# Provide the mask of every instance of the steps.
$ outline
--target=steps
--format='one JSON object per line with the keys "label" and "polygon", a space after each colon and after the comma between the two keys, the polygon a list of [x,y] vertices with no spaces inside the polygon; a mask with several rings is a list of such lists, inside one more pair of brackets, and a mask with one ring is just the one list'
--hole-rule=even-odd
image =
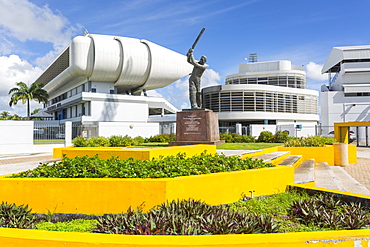
{"label": "steps", "polygon": [[326,162],[322,162],[314,164],[314,160],[304,160],[299,167],[295,168],[295,176],[294,181],[298,184],[314,182],[315,187],[334,190],[344,191],[348,192],[361,194],[366,195],[370,195],[370,191],[366,187],[362,185],[347,173],[342,167],[336,166],[329,166]]}
{"label": "steps", "polygon": [[335,176],[340,182],[341,185],[344,190],[344,191],[362,194],[366,195],[370,195],[370,190],[369,190],[364,186],[357,181],[345,171],[342,167],[337,166],[334,166],[330,167],[333,172]]}
{"label": "steps", "polygon": [[314,160],[312,159],[306,159],[302,161],[302,162],[295,170],[294,175],[294,179],[295,183],[301,184],[304,183],[309,183],[314,182],[315,177],[314,174]]}
{"label": "steps", "polygon": [[369,190],[358,182],[345,171],[342,167],[336,166],[330,166],[325,162],[316,163],[313,159],[302,159],[301,155],[290,155],[290,151],[280,151],[262,154],[259,154],[262,150],[217,150],[218,153],[222,153],[228,156],[236,156],[243,157],[243,155],[251,156],[254,158],[261,159],[265,162],[270,162],[275,165],[288,166],[294,167],[294,183],[299,184],[310,183],[314,182],[314,186],[317,187],[327,189],[343,191],[366,195],[370,195],[370,190]]}
{"label": "steps", "polygon": [[317,187],[335,190],[345,191],[345,190],[340,181],[335,175],[333,171],[330,166],[326,163],[324,162],[320,162],[322,163],[316,163],[315,170],[314,168],[315,180],[315,186]]}

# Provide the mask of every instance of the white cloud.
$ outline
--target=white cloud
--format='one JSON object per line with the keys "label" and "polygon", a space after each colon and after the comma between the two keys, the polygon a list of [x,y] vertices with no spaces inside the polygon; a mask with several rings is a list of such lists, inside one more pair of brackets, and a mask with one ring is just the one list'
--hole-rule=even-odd
{"label": "white cloud", "polygon": [[2,54],[6,55],[11,54],[11,51],[14,46],[14,44],[4,37],[3,36],[0,40],[0,54]]}
{"label": "white cloud", "polygon": [[221,77],[218,72],[217,72],[212,69],[207,69],[204,74],[202,78],[201,88],[202,86],[202,88],[210,86],[219,85],[220,83]]}
{"label": "white cloud", "polygon": [[60,54],[61,54],[65,47],[59,46],[57,47],[55,47],[54,50],[49,51],[45,56],[37,58],[35,61],[35,64],[39,67],[43,69],[44,69],[51,64],[52,61]]}
{"label": "white cloud", "polygon": [[44,56],[36,59],[35,64],[42,68],[46,68],[61,52],[68,44],[73,36],[82,28],[80,24],[72,25],[69,23],[68,19],[58,12],[54,12],[46,5],[41,7],[36,5],[28,0],[14,0],[10,1],[6,0],[0,0],[0,35],[3,36],[0,40],[0,54],[5,55],[12,54],[14,46],[12,42],[22,41],[20,42],[33,41],[52,43],[53,49]]}
{"label": "white cloud", "polygon": [[156,90],[149,90],[148,92],[147,90],[147,95],[153,97],[160,97],[164,98],[163,95]]}
{"label": "white cloud", "polygon": [[76,31],[76,27],[70,26],[68,20],[60,13],[55,13],[46,5],[40,7],[27,0],[0,0],[0,24],[2,28],[0,31],[3,35],[13,37],[23,42],[29,40],[48,42],[59,45],[66,45],[70,40],[72,34]]}
{"label": "white cloud", "polygon": [[325,74],[321,74],[321,70],[323,66],[324,65],[317,64],[313,62],[309,62],[306,66],[306,69],[307,77],[313,80],[318,81],[323,81],[327,80],[327,75]]}
{"label": "white cloud", "polygon": [[[9,56],[0,56],[0,111],[9,111],[12,113],[16,113],[25,116],[26,114],[26,107],[19,102],[17,106],[9,107],[10,95],[7,94],[11,88],[16,87],[15,83],[21,81],[29,84],[33,83],[38,76],[42,73],[41,69],[37,67],[33,67],[28,61],[22,60],[19,56],[15,55],[11,55]],[[40,107],[36,102],[31,105],[35,106]]]}
{"label": "white cloud", "polygon": [[181,109],[189,109],[190,107],[188,103],[187,102],[183,102],[180,108]]}
{"label": "white cloud", "polygon": [[[160,90],[164,97],[178,108],[182,109],[189,108],[190,103],[189,102],[189,75],[183,78],[176,81],[170,85]],[[218,72],[211,69],[207,69],[204,73],[201,79],[201,88],[220,84],[221,77]]]}

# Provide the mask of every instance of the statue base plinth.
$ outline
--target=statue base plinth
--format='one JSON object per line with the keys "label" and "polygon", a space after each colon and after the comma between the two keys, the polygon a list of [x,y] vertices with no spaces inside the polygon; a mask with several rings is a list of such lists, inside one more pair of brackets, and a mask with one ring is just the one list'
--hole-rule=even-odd
{"label": "statue base plinth", "polygon": [[226,142],[224,140],[220,140],[219,135],[219,129],[218,118],[217,113],[210,110],[204,109],[188,109],[177,113],[176,124],[176,141],[170,142],[168,146],[190,145],[203,144],[216,145],[220,145]]}

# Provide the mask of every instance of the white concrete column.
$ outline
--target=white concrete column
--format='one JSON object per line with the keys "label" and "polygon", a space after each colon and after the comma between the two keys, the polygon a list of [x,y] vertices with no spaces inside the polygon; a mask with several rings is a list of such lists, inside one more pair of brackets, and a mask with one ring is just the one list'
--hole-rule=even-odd
{"label": "white concrete column", "polygon": [[242,124],[238,123],[236,125],[236,134],[242,135]]}
{"label": "white concrete column", "polygon": [[72,146],[72,123],[71,121],[67,121],[66,123],[65,121],[65,145],[66,147],[71,146]]}
{"label": "white concrete column", "polygon": [[334,151],[334,165],[336,166],[340,166],[344,167],[348,165],[348,144],[346,143],[333,143]]}

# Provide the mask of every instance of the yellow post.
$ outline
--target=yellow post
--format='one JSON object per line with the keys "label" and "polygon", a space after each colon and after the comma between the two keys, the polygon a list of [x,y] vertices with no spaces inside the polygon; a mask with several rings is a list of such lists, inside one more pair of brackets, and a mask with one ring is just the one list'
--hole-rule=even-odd
{"label": "yellow post", "polygon": [[338,124],[334,123],[334,138],[338,141],[336,142],[343,143],[348,143],[348,126],[341,126]]}

